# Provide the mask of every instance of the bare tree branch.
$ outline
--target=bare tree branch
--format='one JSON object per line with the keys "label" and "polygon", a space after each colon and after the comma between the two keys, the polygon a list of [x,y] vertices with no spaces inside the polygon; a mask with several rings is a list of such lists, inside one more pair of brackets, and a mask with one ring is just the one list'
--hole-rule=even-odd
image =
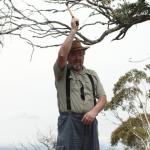
{"label": "bare tree branch", "polygon": [[[3,40],[6,35],[12,34],[10,35],[16,35],[20,34],[20,37],[24,37],[32,42],[28,42],[32,45],[44,48],[55,46],[57,46],[61,44],[59,40],[67,36],[70,30],[70,26],[65,21],[65,17],[68,13],[65,4],[67,0],[51,0],[39,1],[44,6],[39,6],[35,4],[25,2],[21,2],[22,7],[17,4],[15,0],[0,0],[0,36],[3,36]],[[92,45],[100,42],[106,38],[109,35],[115,32],[117,33],[117,36],[112,39],[115,40],[119,40],[123,39],[131,27],[137,24],[145,22],[150,20],[150,4],[144,0],[143,1],[139,0],[133,3],[125,1],[120,1],[116,4],[111,0],[78,0],[74,1],[70,1],[71,6],[70,6],[73,11],[80,16],[80,12],[86,12],[86,23],[82,24],[81,22],[79,29],[77,33],[77,37],[86,45]],[[91,33],[96,37],[89,36],[85,31],[91,29]],[[49,40],[54,39],[53,43],[48,42],[44,42]],[[4,39],[3,41],[1,38],[0,43],[3,46]],[[25,32],[29,33],[28,34],[25,36]],[[30,33],[30,37],[27,36]],[[62,17],[58,17],[61,15]]]}

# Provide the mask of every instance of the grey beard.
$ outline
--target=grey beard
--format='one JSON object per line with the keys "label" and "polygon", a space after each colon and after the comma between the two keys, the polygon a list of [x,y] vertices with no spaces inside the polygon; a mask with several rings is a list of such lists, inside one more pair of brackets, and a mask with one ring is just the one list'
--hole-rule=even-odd
{"label": "grey beard", "polygon": [[84,65],[70,65],[69,63],[68,67],[69,65],[69,68],[73,70],[78,71],[82,70],[83,66]]}

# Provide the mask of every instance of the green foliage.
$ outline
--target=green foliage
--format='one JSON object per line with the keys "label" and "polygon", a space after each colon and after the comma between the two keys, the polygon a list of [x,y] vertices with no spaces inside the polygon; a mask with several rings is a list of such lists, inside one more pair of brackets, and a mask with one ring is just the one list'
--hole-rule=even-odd
{"label": "green foliage", "polygon": [[[118,117],[119,120],[122,120],[121,125],[116,129],[112,132],[111,138],[111,142],[112,146],[116,145],[120,142],[127,146],[132,147],[130,148],[135,148],[138,150],[145,150],[145,146],[148,142],[147,140],[150,136],[150,114],[149,110],[150,102],[150,78],[149,73],[150,69],[150,65],[146,65],[144,69],[145,70],[141,70],[133,69],[129,71],[122,76],[121,76],[117,82],[114,86],[113,93],[114,95],[111,100],[107,105],[105,109],[115,110],[115,113],[119,113],[121,109],[123,111],[120,113],[124,113],[128,115],[128,118],[125,122],[122,114],[122,116],[116,115],[116,119]],[[144,141],[145,145],[143,143]]]}
{"label": "green foliage", "polygon": [[114,145],[118,144],[119,140],[120,141],[124,144],[131,147],[135,147],[140,145],[141,147],[142,147],[142,143],[141,146],[140,144],[141,139],[144,140],[148,137],[148,132],[149,132],[147,128],[148,128],[148,122],[146,121],[146,117],[144,116],[147,116],[149,122],[150,120],[150,114],[141,114],[141,115],[134,118],[130,118],[126,121],[125,121],[112,133],[111,138],[111,144]]}
{"label": "green foliage", "polygon": [[137,2],[133,3],[126,2],[126,1],[122,4],[120,4],[120,7],[115,10],[113,14],[114,19],[119,23],[124,24],[131,24],[131,22],[135,20],[133,19],[137,16],[142,15],[146,15],[150,14],[150,5],[146,2],[144,1],[146,0],[138,0]]}
{"label": "green foliage", "polygon": [[132,109],[135,108],[130,106],[132,106],[133,102],[138,96],[143,94],[142,88],[141,90],[139,86],[143,80],[148,84],[149,84],[149,78],[146,73],[146,72],[135,69],[134,69],[132,70],[131,70],[121,77],[120,78],[116,84],[115,83],[113,91],[114,95],[112,98],[111,102],[108,103],[105,109],[109,109],[114,110],[118,108],[119,106],[123,108],[123,102],[125,101],[127,102],[128,100],[129,105],[128,105],[129,107],[127,108],[126,109],[130,110],[130,107]]}
{"label": "green foliage", "polygon": [[103,5],[107,5],[111,3],[111,0],[101,0],[101,2]]}
{"label": "green foliage", "polygon": [[150,64],[147,64],[145,68],[147,71],[149,69],[150,71]]}

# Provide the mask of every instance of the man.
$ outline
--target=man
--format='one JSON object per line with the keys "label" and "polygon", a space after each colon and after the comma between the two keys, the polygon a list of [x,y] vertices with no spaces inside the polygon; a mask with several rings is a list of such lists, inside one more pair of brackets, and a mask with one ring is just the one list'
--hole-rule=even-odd
{"label": "man", "polygon": [[[99,150],[98,134],[97,127],[97,122],[96,117],[98,114],[104,107],[106,103],[106,98],[104,90],[97,75],[94,71],[87,69],[83,66],[85,51],[88,47],[83,47],[78,39],[75,39],[75,35],[78,29],[78,24],[77,26],[78,19],[72,17],[71,26],[71,30],[68,36],[60,48],[56,62],[54,65],[55,85],[57,90],[58,106],[60,114],[58,121],[58,134],[56,150]],[[97,98],[97,103],[96,101]]]}

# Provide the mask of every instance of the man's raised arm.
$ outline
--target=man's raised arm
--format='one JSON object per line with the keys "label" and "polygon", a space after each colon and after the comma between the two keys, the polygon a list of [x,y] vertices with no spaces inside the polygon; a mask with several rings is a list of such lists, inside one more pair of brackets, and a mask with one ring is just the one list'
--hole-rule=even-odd
{"label": "man's raised arm", "polygon": [[76,18],[72,18],[71,23],[71,30],[69,34],[62,45],[61,46],[59,51],[57,60],[58,64],[58,67],[59,65],[60,69],[64,69],[65,63],[66,65],[68,55],[71,47],[72,45],[73,40],[78,29],[78,26],[76,22],[78,22],[78,19]]}

